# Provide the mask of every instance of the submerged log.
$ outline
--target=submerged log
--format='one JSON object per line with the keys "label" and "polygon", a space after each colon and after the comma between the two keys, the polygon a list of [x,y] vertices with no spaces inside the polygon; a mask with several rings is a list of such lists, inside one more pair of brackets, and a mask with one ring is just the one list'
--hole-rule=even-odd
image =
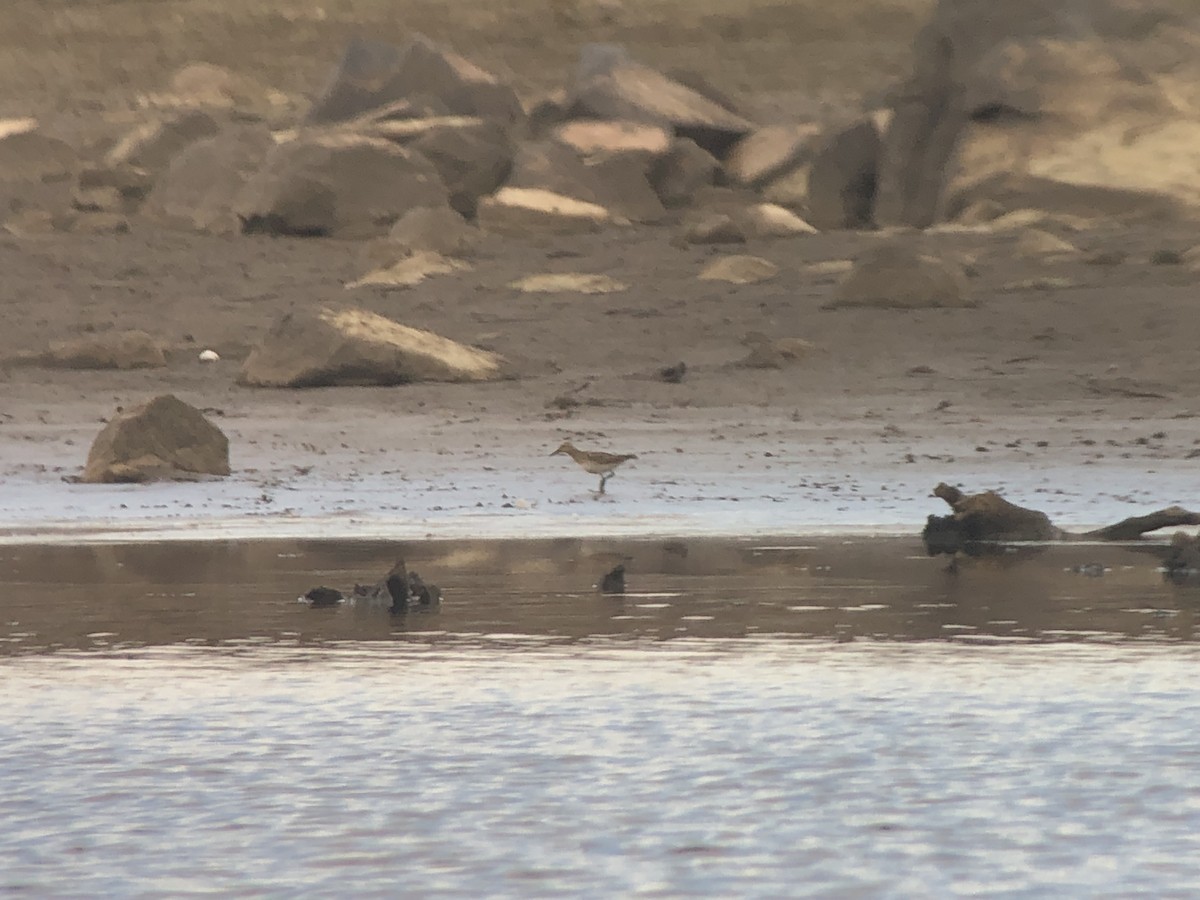
{"label": "submerged log", "polygon": [[949,516],[929,516],[922,534],[929,555],[952,554],[982,544],[1025,542],[1043,542],[1079,539],[1118,541],[1136,540],[1145,534],[1163,528],[1200,524],[1200,515],[1175,505],[1141,516],[1128,518],[1112,525],[1081,534],[1072,534],[1055,527],[1045,513],[1015,505],[992,490],[977,494],[965,494],[959,489],[941,482],[933,491],[934,495],[944,500],[954,512]]}

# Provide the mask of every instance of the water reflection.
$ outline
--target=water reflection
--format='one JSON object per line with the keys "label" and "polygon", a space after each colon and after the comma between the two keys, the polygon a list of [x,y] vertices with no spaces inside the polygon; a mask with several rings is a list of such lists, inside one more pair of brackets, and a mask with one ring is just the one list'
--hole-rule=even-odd
{"label": "water reflection", "polygon": [[[1062,545],[1020,549],[960,562],[955,568],[925,556],[917,539],[861,539],[784,542],[709,540],[594,540],[423,542],[260,541],[135,544],[9,546],[0,549],[0,572],[6,587],[0,602],[0,654],[192,643],[377,641],[458,642],[512,634],[567,641],[596,637],[664,639],[680,637],[723,638],[778,634],[819,639],[942,640],[966,641],[1107,640],[1192,641],[1200,590],[1163,581],[1156,554],[1144,546]],[[310,609],[296,599],[315,584],[347,587],[378,579],[400,557],[446,591],[440,612],[392,616],[358,608]],[[612,597],[596,590],[597,582],[616,565],[625,565],[627,593]]]}

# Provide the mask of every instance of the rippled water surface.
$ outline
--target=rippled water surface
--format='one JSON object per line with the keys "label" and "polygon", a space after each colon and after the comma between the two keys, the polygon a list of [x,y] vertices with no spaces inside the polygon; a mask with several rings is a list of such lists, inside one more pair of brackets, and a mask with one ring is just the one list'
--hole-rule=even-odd
{"label": "rippled water surface", "polygon": [[[39,896],[635,896],[1196,896],[1200,891],[1200,645],[1194,640],[1200,589],[1163,582],[1153,551],[1111,547],[1052,547],[963,562],[954,573],[906,540],[843,542],[549,542],[384,544],[280,543],[0,547],[0,685],[0,892]],[[397,616],[365,608],[310,609],[295,598],[316,583],[344,587],[378,578],[398,556],[446,591],[441,611]],[[591,586],[618,561],[628,566],[628,594],[602,597]]]}

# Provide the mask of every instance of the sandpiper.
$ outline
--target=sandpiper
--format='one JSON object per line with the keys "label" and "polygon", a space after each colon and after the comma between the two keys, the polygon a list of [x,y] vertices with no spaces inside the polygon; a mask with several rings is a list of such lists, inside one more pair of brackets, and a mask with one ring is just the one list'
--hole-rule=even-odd
{"label": "sandpiper", "polygon": [[564,454],[570,456],[572,460],[587,472],[600,476],[599,493],[604,494],[607,480],[613,476],[616,468],[626,461],[638,458],[633,454],[615,454],[598,451],[587,451],[578,449],[571,442],[565,441],[550,456]]}

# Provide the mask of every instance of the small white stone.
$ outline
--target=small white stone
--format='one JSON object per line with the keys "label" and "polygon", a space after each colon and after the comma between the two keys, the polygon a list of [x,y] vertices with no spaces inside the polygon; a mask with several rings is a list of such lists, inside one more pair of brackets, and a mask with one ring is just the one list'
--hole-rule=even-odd
{"label": "small white stone", "polygon": [[199,358],[200,362],[207,363],[218,361],[220,358],[218,353],[211,349],[206,349],[199,354]]}

